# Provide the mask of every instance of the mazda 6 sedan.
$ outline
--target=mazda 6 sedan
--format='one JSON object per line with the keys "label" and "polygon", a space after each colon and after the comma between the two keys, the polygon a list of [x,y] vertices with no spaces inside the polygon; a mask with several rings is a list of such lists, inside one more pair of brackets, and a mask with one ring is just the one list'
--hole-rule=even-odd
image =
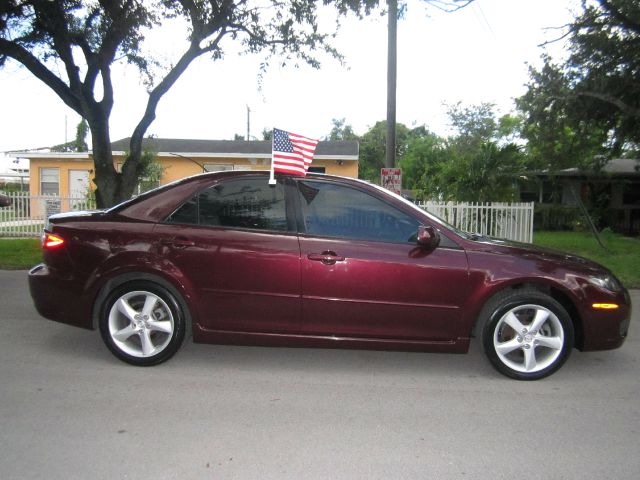
{"label": "mazda 6 sedan", "polygon": [[264,172],[221,172],[195,176],[164,186],[105,211],[52,215],[43,235],[44,262],[29,271],[30,291],[37,309],[43,317],[88,329],[98,329],[107,347],[117,358],[140,367],[162,363],[176,353],[189,330],[195,342],[242,345],[326,347],[465,353],[473,336],[478,336],[488,359],[499,372],[516,379],[531,380],[548,376],[561,367],[574,347],[584,351],[620,348],[627,334],[631,307],[628,293],[609,270],[584,258],[461,232],[395,194],[363,181],[317,174],[300,177],[281,176],[273,186]]}

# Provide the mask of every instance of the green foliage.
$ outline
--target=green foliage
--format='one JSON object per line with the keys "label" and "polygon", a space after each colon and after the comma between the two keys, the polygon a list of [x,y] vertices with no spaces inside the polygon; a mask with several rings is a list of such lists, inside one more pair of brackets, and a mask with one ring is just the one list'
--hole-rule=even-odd
{"label": "green foliage", "polygon": [[[378,121],[375,125],[368,130],[360,139],[359,177],[370,181],[379,183],[380,177],[380,171],[384,166],[386,151],[386,143],[387,125],[386,121]],[[396,123],[396,158],[401,159],[406,152],[410,143],[428,133],[425,127],[418,127],[411,129],[401,123]]]}
{"label": "green foliage", "polygon": [[450,158],[450,154],[445,140],[434,134],[428,133],[412,140],[408,146],[406,152],[398,162],[398,166],[402,168],[404,187],[418,192],[418,199],[423,199],[438,198],[439,192],[435,190],[439,185],[437,178]]}
{"label": "green foliage", "polygon": [[583,2],[583,10],[568,27],[570,54],[562,64],[554,64],[549,57],[543,57],[544,64],[540,71],[531,67],[527,94],[517,100],[518,107],[525,117],[523,136],[528,140],[530,155],[540,168],[555,170],[578,166],[584,169],[598,169],[607,156],[620,155],[629,150],[636,150],[640,139],[640,82],[637,75],[640,70],[640,11],[637,0],[599,0],[599,2]]}
{"label": "green foliage", "polygon": [[[497,118],[492,103],[466,107],[459,103],[449,108],[449,112],[452,126],[457,130],[457,135],[444,139],[430,132],[425,125],[411,128],[399,123],[396,128],[398,166],[403,169],[403,188],[412,190],[418,199],[473,201],[512,201],[517,199],[517,178],[525,171],[525,158],[520,149],[513,141],[520,129],[520,118],[513,115]],[[359,177],[377,183],[380,179],[380,170],[384,165],[386,140],[386,121],[380,121],[358,138],[344,119],[334,120],[334,126],[327,138],[338,139],[356,137],[360,143]]]}
{"label": "green foliage", "polygon": [[273,131],[265,128],[261,133],[263,142],[264,141],[271,141],[273,138]]}
{"label": "green foliage", "polygon": [[[263,53],[265,66],[273,59],[282,64],[292,61],[306,63],[317,69],[320,65],[318,51],[341,60],[340,53],[331,45],[340,17],[350,13],[360,16],[370,13],[378,4],[378,0],[299,0],[254,2],[171,0],[149,1],[127,0],[111,1],[75,0],[3,0],[0,4],[0,67],[10,60],[19,63],[57,94],[65,104],[88,122],[91,130],[97,200],[100,207],[107,207],[130,197],[144,169],[142,154],[142,139],[155,118],[159,102],[192,63],[201,56],[209,56],[215,60],[223,58],[226,46],[233,45],[243,53]],[[148,89],[149,96],[145,110],[131,134],[130,153],[120,173],[115,170],[110,146],[109,121],[116,97],[116,87],[111,76],[113,65],[123,62],[135,65]],[[144,52],[145,35],[151,28],[175,32],[178,25],[184,25],[185,48],[181,55],[170,60],[163,66]],[[317,19],[324,4],[334,7],[337,19],[328,30],[323,30]]]}
{"label": "green foliage", "polygon": [[329,134],[325,139],[331,141],[356,140],[359,138],[358,137],[353,130],[352,126],[346,124],[346,118],[338,119],[333,118],[332,121],[333,126]]}
{"label": "green foliage", "polygon": [[598,170],[610,148],[608,141],[608,132],[595,121],[584,116],[580,109],[581,105],[569,102],[572,97],[570,82],[564,75],[560,68],[547,57],[541,70],[530,69],[530,80],[527,93],[515,101],[519,110],[523,113],[524,119],[522,134],[527,141],[527,151],[532,169],[554,171],[576,167],[589,171]]}
{"label": "green foliage", "polygon": [[450,123],[456,130],[458,134],[445,140],[434,137],[423,137],[421,141],[412,143],[400,164],[406,168],[409,177],[406,182],[407,187],[419,190],[417,196],[422,199],[447,200],[482,202],[491,201],[513,201],[517,199],[517,178],[524,171],[525,163],[520,147],[510,141],[518,127],[517,117],[508,116],[497,120],[494,109],[494,105],[486,103],[474,106],[463,106],[459,103],[449,108]]}
{"label": "green foliage", "polygon": [[88,133],[88,125],[87,121],[83,118],[78,124],[76,128],[76,135],[73,141],[51,147],[51,151],[58,152],[88,152],[88,146],[86,142],[86,138]]}
{"label": "green foliage", "polygon": [[7,270],[11,270],[28,269],[41,262],[42,262],[42,251],[39,239],[0,239],[0,269]]}
{"label": "green foliage", "polygon": [[608,231],[602,232],[601,237],[608,250],[601,248],[592,234],[581,232],[551,232],[543,231],[534,233],[534,244],[572,253],[591,259],[609,268],[623,283],[628,288],[640,288],[640,239],[615,234]]}

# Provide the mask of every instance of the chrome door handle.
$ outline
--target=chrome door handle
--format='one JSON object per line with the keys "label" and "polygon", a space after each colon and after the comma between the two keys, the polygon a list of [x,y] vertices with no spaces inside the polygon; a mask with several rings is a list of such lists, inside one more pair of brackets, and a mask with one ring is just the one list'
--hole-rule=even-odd
{"label": "chrome door handle", "polygon": [[184,248],[188,247],[195,246],[195,242],[182,237],[177,237],[170,239],[164,239],[160,240],[160,244],[179,249]]}
{"label": "chrome door handle", "polygon": [[346,260],[344,256],[338,256],[335,252],[331,251],[325,251],[320,254],[312,253],[307,256],[309,260],[315,261],[319,261],[326,265],[332,265],[337,262],[341,262]]}

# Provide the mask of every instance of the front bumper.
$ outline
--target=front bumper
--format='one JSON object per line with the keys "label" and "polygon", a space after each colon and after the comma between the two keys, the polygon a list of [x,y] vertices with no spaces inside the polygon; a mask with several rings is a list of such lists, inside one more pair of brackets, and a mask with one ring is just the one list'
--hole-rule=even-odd
{"label": "front bumper", "polygon": [[[624,342],[628,334],[632,310],[631,305],[631,300],[627,290],[613,294],[613,293],[606,297],[601,294],[598,296],[592,295],[588,298],[597,299],[590,302],[583,317],[584,341],[581,350],[585,351],[604,350],[619,348]],[[593,303],[614,303],[620,307],[612,310],[599,310],[592,307]]]}

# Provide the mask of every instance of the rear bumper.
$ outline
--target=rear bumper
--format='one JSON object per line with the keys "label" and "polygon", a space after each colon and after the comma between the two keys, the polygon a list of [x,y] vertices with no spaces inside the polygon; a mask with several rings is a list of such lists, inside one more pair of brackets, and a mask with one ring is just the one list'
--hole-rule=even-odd
{"label": "rear bumper", "polygon": [[44,264],[39,264],[30,270],[28,276],[30,293],[38,313],[45,318],[59,322],[88,329],[94,329],[91,315],[91,307],[86,304],[86,299],[82,296],[83,290],[74,280],[57,274]]}

